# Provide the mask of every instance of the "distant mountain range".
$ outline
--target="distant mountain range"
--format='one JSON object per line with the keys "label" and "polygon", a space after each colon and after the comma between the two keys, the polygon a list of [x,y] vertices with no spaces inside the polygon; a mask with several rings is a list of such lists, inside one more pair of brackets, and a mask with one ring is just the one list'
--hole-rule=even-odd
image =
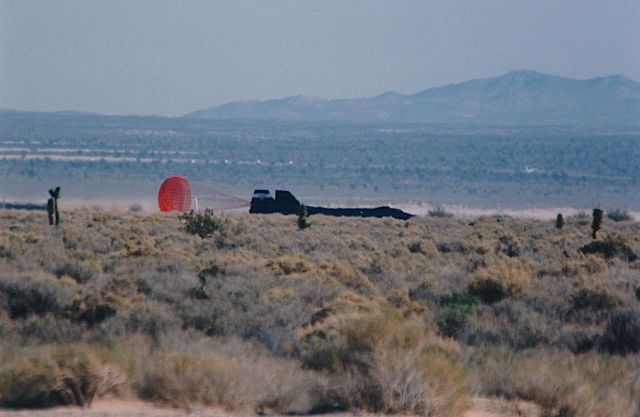
{"label": "distant mountain range", "polygon": [[518,70],[493,78],[480,79],[428,89],[414,94],[391,92],[368,98],[346,99],[326,99],[304,96],[297,96],[265,101],[237,101],[189,113],[184,117],[202,119],[238,119],[284,121],[338,121],[436,123],[459,124],[513,125],[631,126],[640,126],[640,83],[618,75],[581,80],[551,75],[529,70]]}

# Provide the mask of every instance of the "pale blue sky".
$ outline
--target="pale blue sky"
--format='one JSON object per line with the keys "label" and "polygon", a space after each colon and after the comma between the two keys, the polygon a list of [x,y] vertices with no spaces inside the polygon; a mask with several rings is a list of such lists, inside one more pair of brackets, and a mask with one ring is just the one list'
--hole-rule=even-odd
{"label": "pale blue sky", "polygon": [[144,114],[177,115],[232,100],[277,98],[301,93],[328,98],[370,96],[387,91],[416,92],[428,87],[501,74],[514,69],[531,69],[580,79],[617,73],[640,81],[640,0],[452,0],[432,1],[372,0],[208,1],[112,0],[108,1],[66,0],[0,0],[0,108],[47,111],[71,109],[109,114]]}

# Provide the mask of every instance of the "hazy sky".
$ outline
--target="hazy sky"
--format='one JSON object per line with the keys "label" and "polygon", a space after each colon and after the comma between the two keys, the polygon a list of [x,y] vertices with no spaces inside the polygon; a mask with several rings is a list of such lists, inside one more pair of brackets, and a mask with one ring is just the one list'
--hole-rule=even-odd
{"label": "hazy sky", "polygon": [[176,115],[233,100],[274,98],[302,94],[331,98],[369,96],[392,90],[413,93],[428,87],[501,74],[514,69],[530,69],[583,79],[616,73],[640,81],[640,0],[472,0],[412,1],[390,0],[192,1],[128,0],[118,1],[58,0],[54,1],[0,0],[0,108],[48,111],[69,109],[112,114],[147,114]]}

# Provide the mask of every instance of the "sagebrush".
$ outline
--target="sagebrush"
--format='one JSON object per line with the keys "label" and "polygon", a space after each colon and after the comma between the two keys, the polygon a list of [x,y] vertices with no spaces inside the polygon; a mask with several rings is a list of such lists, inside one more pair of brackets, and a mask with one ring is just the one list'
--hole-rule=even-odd
{"label": "sagebrush", "polygon": [[[557,229],[554,221],[524,220],[497,215],[472,219],[432,216],[408,220],[314,217],[313,226],[301,232],[293,218],[279,215],[216,214],[212,232],[192,234],[185,229],[185,220],[174,214],[151,215],[137,212],[68,211],[59,228],[49,228],[43,213],[0,210],[0,352],[11,359],[0,364],[0,401],[4,407],[39,407],[72,403],[87,405],[99,395],[133,395],[182,407],[197,403],[264,412],[302,413],[346,409],[459,416],[474,393],[528,399],[557,414],[635,416],[640,389],[637,352],[640,224],[602,219],[599,239],[592,242],[589,216],[565,217],[562,229]],[[77,364],[58,352],[73,351],[85,361]],[[59,380],[65,371],[75,381],[70,388]],[[267,379],[248,376],[248,367],[259,369]],[[589,364],[597,364],[599,372],[594,376]],[[607,404],[622,404],[605,413]]]}

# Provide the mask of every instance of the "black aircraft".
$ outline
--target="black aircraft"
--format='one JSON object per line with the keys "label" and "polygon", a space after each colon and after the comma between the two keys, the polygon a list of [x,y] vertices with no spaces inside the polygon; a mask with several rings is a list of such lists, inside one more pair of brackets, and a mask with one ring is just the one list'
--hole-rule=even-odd
{"label": "black aircraft", "polygon": [[[301,203],[288,191],[284,190],[276,190],[274,199],[268,190],[258,189],[254,191],[251,201],[249,212],[262,214],[279,213],[287,215],[292,214],[298,214]],[[392,217],[397,219],[406,220],[414,216],[401,210],[385,206],[373,208],[330,208],[306,206],[308,215],[321,214],[332,216],[361,217]]]}

